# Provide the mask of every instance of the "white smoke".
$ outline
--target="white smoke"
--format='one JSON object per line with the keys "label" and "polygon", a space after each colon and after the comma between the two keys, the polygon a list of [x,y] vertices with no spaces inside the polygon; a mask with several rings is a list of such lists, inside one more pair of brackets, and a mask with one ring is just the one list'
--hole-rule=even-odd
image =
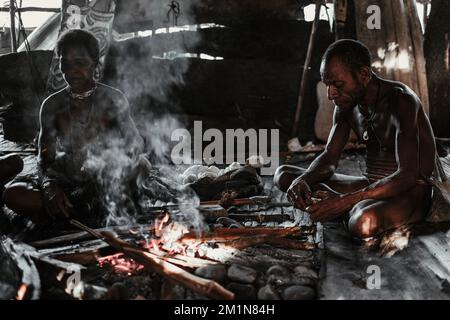
{"label": "white smoke", "polygon": [[[172,218],[187,221],[193,227],[197,229],[205,227],[200,214],[196,208],[200,200],[192,190],[186,189],[180,181],[180,174],[170,166],[170,152],[173,144],[170,140],[173,130],[184,127],[179,118],[169,112],[164,106],[171,106],[167,109],[178,109],[178,102],[174,99],[176,90],[183,87],[185,83],[184,76],[193,61],[189,59],[163,60],[151,58],[156,54],[171,51],[181,51],[185,46],[184,34],[180,33],[168,41],[169,34],[165,40],[149,39],[133,39],[111,46],[111,50],[115,51],[110,60],[114,62],[115,73],[111,85],[120,89],[129,100],[132,117],[145,142],[144,153],[138,158],[130,156],[128,147],[118,138],[107,137],[108,141],[101,143],[101,150],[97,146],[91,148],[84,166],[85,170],[94,174],[102,190],[104,205],[109,213],[106,224],[124,224],[136,222],[135,213],[144,211],[152,205],[170,202],[179,203],[181,216],[172,216]],[[135,182],[130,186],[135,189],[138,208],[133,208],[128,199],[129,195],[133,193],[127,181],[131,178]],[[191,2],[181,2],[181,11],[186,17],[191,11]],[[190,32],[189,41],[191,46],[201,39],[196,33]],[[150,10],[151,2],[140,1],[140,10]],[[162,7],[162,2],[155,2]]]}

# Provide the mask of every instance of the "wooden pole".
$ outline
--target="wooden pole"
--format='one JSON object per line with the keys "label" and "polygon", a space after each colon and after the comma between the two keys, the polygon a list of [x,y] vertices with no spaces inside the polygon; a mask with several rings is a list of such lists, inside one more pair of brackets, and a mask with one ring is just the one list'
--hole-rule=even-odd
{"label": "wooden pole", "polygon": [[300,113],[302,108],[304,99],[309,69],[312,57],[313,47],[314,49],[315,36],[318,28],[321,6],[321,0],[315,0],[315,16],[312,27],[306,56],[302,75],[297,103],[295,116],[293,125],[291,133],[291,139],[297,136],[300,117]]}
{"label": "wooden pole", "polygon": [[388,79],[393,80],[400,80],[400,71],[396,68],[397,50],[397,37],[394,22],[394,17],[392,7],[391,0],[382,0],[380,3],[383,9],[382,14],[383,22],[383,26],[385,33],[386,51],[383,63],[386,71],[386,75]]}
{"label": "wooden pole", "polygon": [[335,40],[346,38],[346,28],[347,18],[348,4],[348,0],[334,0],[333,2],[334,6],[335,26]]}
{"label": "wooden pole", "polygon": [[428,88],[423,47],[423,36],[418,14],[415,0],[405,0],[407,9],[409,14],[407,16],[409,17],[411,36],[412,41],[414,58],[416,64],[418,87],[418,92],[425,112],[429,115],[429,105]]}
{"label": "wooden pole", "polygon": [[404,0],[393,0],[392,2],[393,15],[394,19],[393,19],[397,37],[398,48],[397,53],[397,67],[400,75],[400,79],[394,79],[399,80],[411,88],[414,92],[419,93],[419,90],[417,82],[417,72],[414,60],[414,54],[412,48],[412,43],[407,15],[408,13],[405,7]]}
{"label": "wooden pole", "polygon": [[10,14],[10,23],[11,27],[10,27],[11,47],[11,52],[15,53],[16,51],[17,53],[17,42],[16,38],[15,21],[15,4],[14,0],[10,0],[10,6],[9,10]]}
{"label": "wooden pole", "polygon": [[[15,8],[15,11],[18,12],[59,12],[62,10],[59,8],[53,8],[35,7],[22,7],[20,8]],[[8,8],[0,8],[0,12],[8,12],[11,10]]]}

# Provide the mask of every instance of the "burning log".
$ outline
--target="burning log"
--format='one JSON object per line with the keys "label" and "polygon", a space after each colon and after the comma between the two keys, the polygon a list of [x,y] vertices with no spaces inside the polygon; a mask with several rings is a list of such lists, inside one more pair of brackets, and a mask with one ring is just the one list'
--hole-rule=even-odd
{"label": "burning log", "polygon": [[299,250],[311,250],[315,249],[315,244],[310,242],[303,242],[292,239],[284,238],[274,238],[269,240],[269,243],[273,245],[282,247],[283,248]]}
{"label": "burning log", "polygon": [[186,271],[163,259],[152,253],[143,251],[143,250],[128,243],[118,238],[110,232],[105,231],[101,232],[96,231],[87,227],[75,220],[69,221],[74,225],[88,232],[94,236],[103,240],[117,250],[123,253],[137,262],[151,269],[160,275],[176,281],[182,284],[193,291],[199,294],[215,299],[220,299],[229,300],[234,299],[234,293],[227,290],[215,281],[201,278]]}
{"label": "burning log", "polygon": [[315,247],[313,243],[307,242],[300,242],[300,241],[283,238],[277,238],[269,237],[262,235],[258,236],[252,237],[246,237],[235,240],[229,242],[223,243],[217,245],[222,248],[227,248],[242,249],[260,244],[268,244],[280,246],[284,248],[294,249],[301,250],[311,250]]}
{"label": "burning log", "polygon": [[215,299],[222,299],[229,300],[234,299],[234,293],[230,292],[214,281],[201,278],[182,269],[150,252],[146,252],[127,243],[119,239],[109,232],[102,232],[105,241],[113,247],[131,258],[137,262],[142,264],[146,267],[148,267],[162,276],[164,276],[174,280],[182,284],[193,291],[199,294]]}
{"label": "burning log", "polygon": [[295,236],[302,233],[302,229],[298,227],[284,228],[278,228],[259,227],[255,228],[235,228],[231,229],[225,228],[218,228],[208,233],[199,234],[194,232],[190,232],[184,235],[179,241],[183,243],[202,242],[212,241],[219,242],[230,241],[237,240],[244,237],[250,237],[263,236],[267,238],[272,237],[285,237],[289,235]]}
{"label": "burning log", "polygon": [[[36,241],[28,244],[35,248],[47,248],[53,246],[60,246],[67,243],[71,243],[76,242],[81,240],[85,240],[92,239],[93,235],[86,231],[81,231],[83,232],[78,232],[55,237],[48,239]],[[153,228],[153,224],[139,224],[141,225],[118,226],[108,227],[94,230],[98,232],[103,231],[112,231],[117,233],[120,235],[129,235],[135,229],[150,230]]]}
{"label": "burning log", "polygon": [[259,223],[270,222],[274,222],[281,223],[287,221],[291,219],[289,215],[285,214],[273,214],[269,215],[261,214],[229,214],[228,217],[237,221],[258,221]]}

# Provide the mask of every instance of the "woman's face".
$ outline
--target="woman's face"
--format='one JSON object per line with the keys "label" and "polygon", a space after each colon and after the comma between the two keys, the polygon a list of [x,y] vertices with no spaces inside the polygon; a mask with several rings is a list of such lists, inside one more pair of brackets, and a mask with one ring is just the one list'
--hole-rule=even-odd
{"label": "woman's face", "polygon": [[62,50],[60,58],[60,68],[65,80],[74,92],[83,92],[89,90],[92,86],[96,64],[89,54],[87,50],[84,46],[74,44],[68,46]]}

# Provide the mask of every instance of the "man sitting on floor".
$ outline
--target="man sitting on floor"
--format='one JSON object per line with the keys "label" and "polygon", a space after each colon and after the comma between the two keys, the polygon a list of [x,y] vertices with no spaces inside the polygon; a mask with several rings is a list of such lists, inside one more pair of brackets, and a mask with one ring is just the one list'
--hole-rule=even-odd
{"label": "man sitting on floor", "polygon": [[[273,180],[281,190],[287,191],[289,200],[297,207],[310,213],[313,220],[324,221],[343,216],[351,233],[360,238],[367,238],[379,235],[385,231],[422,220],[428,213],[431,201],[431,186],[426,183],[426,179],[431,176],[434,169],[436,148],[433,132],[429,121],[416,94],[404,84],[380,78],[372,71],[370,53],[362,43],[351,40],[340,40],[331,45],[326,51],[322,59],[321,70],[322,81],[326,84],[329,98],[335,105],[333,124],[325,150],[311,164],[307,169],[288,165],[279,167]],[[334,173],[352,128],[367,148],[366,162],[367,172],[365,176],[351,176]],[[324,190],[328,198],[313,204],[313,191]]]}

